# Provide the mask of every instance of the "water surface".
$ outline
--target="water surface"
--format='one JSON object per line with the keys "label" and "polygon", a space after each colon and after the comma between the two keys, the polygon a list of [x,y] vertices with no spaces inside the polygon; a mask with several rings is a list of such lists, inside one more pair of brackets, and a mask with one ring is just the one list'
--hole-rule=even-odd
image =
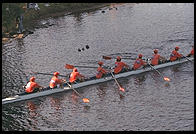
{"label": "water surface", "polygon": [[[189,53],[194,42],[194,4],[188,3],[158,3],[124,4],[110,5],[118,8],[110,10],[106,7],[96,11],[69,15],[53,19],[42,20],[40,23],[47,22],[55,24],[47,28],[36,29],[34,33],[21,40],[15,40],[8,44],[2,46],[2,98],[22,92],[22,87],[32,75],[30,71],[50,73],[57,71],[64,75],[69,74],[72,70],[64,69],[65,64],[92,66],[97,66],[97,62],[101,60],[108,66],[113,66],[116,60],[103,60],[102,55],[117,56],[130,56],[134,58],[141,52],[147,59],[151,57],[154,49],[158,49],[160,54],[168,59],[171,52],[177,44],[180,48],[179,52],[185,55]],[[114,81],[112,81],[81,88],[77,90],[80,94],[90,99],[90,104],[84,104],[81,99],[72,91],[47,96],[2,106],[2,130],[28,130],[32,131],[36,130],[65,130],[72,131],[109,130],[113,131],[130,130],[136,131],[141,130],[194,130],[194,65],[189,62],[180,65],[165,68],[158,70],[165,76],[169,77],[171,80],[168,85],[157,73],[153,71],[125,78],[117,79],[126,92],[123,96],[119,94],[118,88]],[[38,83],[43,86],[48,86],[51,77],[44,75],[35,75]],[[81,73],[88,77],[96,75],[96,69],[78,68]],[[124,59],[122,60],[131,66],[134,61],[130,59]],[[79,52],[77,48],[84,49],[84,51]],[[84,48],[89,45],[89,49]],[[104,9],[105,13],[100,12]]]}

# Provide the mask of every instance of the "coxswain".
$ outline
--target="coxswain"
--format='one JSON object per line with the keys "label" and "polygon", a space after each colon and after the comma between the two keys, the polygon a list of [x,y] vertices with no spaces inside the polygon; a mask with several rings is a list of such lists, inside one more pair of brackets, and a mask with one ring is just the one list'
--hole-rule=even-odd
{"label": "coxswain", "polygon": [[192,50],[191,51],[187,56],[189,57],[194,55],[194,46],[192,46]]}
{"label": "coxswain", "polygon": [[160,64],[161,62],[162,60],[162,62],[166,61],[166,59],[158,54],[158,50],[156,48],[154,51],[154,54],[152,58],[151,59],[151,65],[154,65],[152,66]]}
{"label": "coxswain", "polygon": [[73,70],[70,76],[69,82],[72,83],[76,82],[74,83],[76,83],[80,81],[84,81],[84,76],[79,73],[77,69],[78,68],[73,68]]}
{"label": "coxswain", "polygon": [[133,65],[133,68],[131,69],[135,70],[138,69],[142,66],[146,66],[146,64],[142,59],[142,54],[139,54],[137,59],[135,61]]}
{"label": "coxswain", "polygon": [[62,87],[63,83],[64,82],[66,81],[64,79],[60,79],[58,78],[59,72],[54,72],[54,74],[52,75],[54,75],[51,79],[49,85],[49,87],[53,89],[54,88],[56,88],[59,83],[60,87]]}
{"label": "coxswain", "polygon": [[182,56],[182,54],[178,53],[179,47],[177,46],[176,45],[175,50],[173,50],[171,55],[170,56],[170,61],[174,61],[181,58]]}
{"label": "coxswain", "polygon": [[103,64],[103,62],[99,61],[101,62],[98,62],[99,67],[97,69],[98,73],[96,75],[97,80],[98,79],[103,77],[107,72],[102,66]]}
{"label": "coxswain", "polygon": [[34,76],[30,78],[30,80],[25,87],[26,88],[25,91],[26,93],[30,93],[39,91],[40,88],[44,88],[35,82],[35,77]]}

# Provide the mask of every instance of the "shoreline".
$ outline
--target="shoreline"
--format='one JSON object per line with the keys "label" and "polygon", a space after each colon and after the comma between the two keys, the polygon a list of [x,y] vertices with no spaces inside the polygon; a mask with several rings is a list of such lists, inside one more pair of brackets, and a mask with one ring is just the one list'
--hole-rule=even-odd
{"label": "shoreline", "polygon": [[[25,31],[21,33],[17,33],[15,30],[17,29],[11,29],[8,34],[8,32],[6,33],[2,31],[2,44],[8,43],[14,39],[19,39],[24,38],[30,34],[33,34],[33,32],[35,29],[36,28],[42,28],[51,26],[54,24],[42,25],[38,25],[38,21],[39,22],[42,20],[47,19],[51,17],[53,18],[58,17],[69,15],[76,13],[90,12],[95,11],[101,8],[106,7],[110,7],[108,6],[112,3],[103,3],[99,4],[94,3],[96,4],[82,6],[82,5],[78,7],[77,6],[72,8],[70,7],[66,7],[62,9],[60,9],[60,11],[53,12],[51,14],[51,11],[53,11],[54,8],[58,8],[56,7],[51,7],[47,9],[47,7],[46,6],[44,10],[43,8],[43,12],[41,6],[39,11],[34,11],[34,9],[26,9],[30,11],[26,11],[23,17],[27,19],[23,21],[25,22],[23,23]],[[48,12],[47,13],[47,14],[44,13]]]}

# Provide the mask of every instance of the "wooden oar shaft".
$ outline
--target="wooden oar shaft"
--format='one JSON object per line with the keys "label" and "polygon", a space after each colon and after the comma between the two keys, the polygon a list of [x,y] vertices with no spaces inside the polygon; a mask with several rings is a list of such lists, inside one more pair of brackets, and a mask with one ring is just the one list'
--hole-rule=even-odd
{"label": "wooden oar shaft", "polygon": [[[53,77],[53,74],[48,73],[36,72],[32,72],[30,73],[37,74],[48,75],[52,75]],[[69,75],[60,75],[58,76],[66,77]]]}
{"label": "wooden oar shaft", "polygon": [[112,76],[114,79],[119,88],[121,88],[120,84],[119,84],[114,75],[112,71],[111,72]]}
{"label": "wooden oar shaft", "polygon": [[[82,97],[71,85],[67,82],[66,82],[70,88],[74,90],[75,92],[76,93],[77,93],[79,97]],[[84,98],[83,96],[83,101],[85,103],[89,103],[90,102],[88,98]]]}
{"label": "wooden oar shaft", "polygon": [[83,66],[77,65],[79,66],[73,66],[75,67],[88,68],[97,68],[99,67],[91,66]]}
{"label": "wooden oar shaft", "polygon": [[[91,66],[84,66],[80,65],[76,66],[74,65],[66,64],[65,67],[67,69],[73,69],[75,67],[88,68],[97,68],[99,67]],[[103,66],[103,68],[108,68],[108,66]]]}
{"label": "wooden oar shaft", "polygon": [[[91,66],[73,66],[75,67],[88,68],[96,68],[97,69],[99,67]],[[107,66],[102,66],[102,68],[110,68]]]}
{"label": "wooden oar shaft", "polygon": [[82,97],[71,85],[67,82],[66,82],[68,86],[72,89],[81,97]]}
{"label": "wooden oar shaft", "polygon": [[159,72],[159,76],[160,74],[164,79],[164,76],[157,70],[150,64],[148,63],[150,67],[154,69],[158,74]]}
{"label": "wooden oar shaft", "polygon": [[189,61],[193,63],[193,61],[192,61],[185,56],[182,56],[185,58]]}
{"label": "wooden oar shaft", "polygon": [[78,66],[67,64],[65,66],[66,69],[72,69],[76,67],[87,68],[97,68],[99,67],[91,66],[84,66],[78,65]]}
{"label": "wooden oar shaft", "polygon": [[[116,59],[116,57],[105,56],[101,57],[106,60]],[[120,58],[125,59],[127,59],[133,60],[137,59],[130,56],[124,56]],[[143,60],[144,60],[144,59],[143,58]]]}

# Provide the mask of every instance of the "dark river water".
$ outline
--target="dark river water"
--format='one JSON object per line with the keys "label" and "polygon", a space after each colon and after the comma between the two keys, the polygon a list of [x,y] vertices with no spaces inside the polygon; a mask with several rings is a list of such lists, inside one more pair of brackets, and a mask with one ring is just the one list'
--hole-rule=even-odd
{"label": "dark river water", "polygon": [[[46,20],[41,20],[40,23],[46,23],[55,24],[47,28],[43,28],[35,29],[34,33],[21,40],[15,40],[2,46],[2,97],[4,98],[22,92],[22,87],[29,79],[32,75],[30,71],[49,73],[56,71],[63,75],[69,74],[72,70],[63,68],[65,64],[92,66],[97,66],[97,62],[101,60],[106,66],[114,66],[115,59],[109,60],[102,59],[102,55],[117,56],[130,56],[134,58],[141,52],[145,58],[151,57],[155,48],[159,50],[160,55],[164,56],[168,59],[171,52],[177,44],[180,48],[179,52],[185,55],[189,53],[194,42],[194,4],[188,3],[157,3],[133,4],[129,3],[125,4],[110,5],[118,8],[109,10],[109,6],[92,12],[68,15],[56,18],[50,18]],[[194,65],[188,61],[187,63],[164,68],[159,70],[163,75],[169,77],[171,80],[168,85],[157,72],[153,71],[119,79],[118,80],[120,84],[125,90],[123,96],[119,95],[118,88],[115,81],[111,81],[77,89],[78,93],[90,99],[90,103],[86,104],[72,91],[60,93],[2,106],[2,130],[28,130],[32,131],[49,130],[59,131],[63,130],[74,131],[108,131],[127,131],[131,130],[135,131],[146,130],[144,131],[171,130],[194,130]],[[36,74],[35,76],[38,83],[43,86],[48,86],[51,76]],[[79,72],[88,77],[96,75],[96,69],[78,68]],[[128,59],[122,60],[131,66],[135,60]],[[86,49],[87,44],[90,48]],[[105,13],[101,13],[104,9]],[[77,51],[81,48],[81,52]]]}

